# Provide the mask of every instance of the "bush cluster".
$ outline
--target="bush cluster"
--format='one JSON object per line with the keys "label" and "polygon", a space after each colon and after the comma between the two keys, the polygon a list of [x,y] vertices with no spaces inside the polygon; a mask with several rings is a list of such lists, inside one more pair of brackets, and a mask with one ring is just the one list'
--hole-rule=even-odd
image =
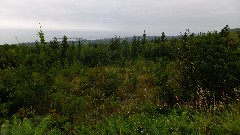
{"label": "bush cluster", "polygon": [[[227,111],[228,106],[234,105],[239,100],[240,68],[240,43],[239,32],[230,33],[228,25],[219,32],[213,32],[194,34],[187,31],[182,35],[172,39],[166,38],[165,33],[151,41],[147,41],[146,32],[143,37],[134,37],[132,41],[123,40],[119,37],[113,38],[109,44],[78,44],[70,43],[65,35],[61,43],[55,38],[49,43],[45,42],[42,30],[38,33],[40,40],[33,46],[17,45],[0,45],[0,112],[1,134],[40,134],[44,133],[51,134],[66,133],[111,134],[136,134],[140,133],[165,134],[173,133],[194,134],[217,133],[218,131],[224,133],[239,133],[239,128],[232,127],[232,131],[219,127],[234,126],[223,123],[218,127],[212,126],[212,122],[199,114],[187,115],[190,113],[207,112],[206,117],[217,114],[212,119]],[[172,113],[172,110],[185,110],[181,113]],[[232,122],[239,124],[231,115]],[[201,129],[196,128],[200,123]],[[185,125],[190,122],[190,126]]]}

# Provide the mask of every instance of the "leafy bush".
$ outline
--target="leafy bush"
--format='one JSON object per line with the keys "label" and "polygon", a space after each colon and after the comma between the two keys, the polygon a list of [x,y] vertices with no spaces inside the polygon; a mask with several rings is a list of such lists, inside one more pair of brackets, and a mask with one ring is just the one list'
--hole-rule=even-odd
{"label": "leafy bush", "polygon": [[112,39],[110,44],[101,44],[91,43],[83,45],[79,41],[78,46],[69,43],[65,35],[60,44],[55,37],[49,44],[45,41],[41,28],[39,34],[40,42],[36,42],[34,46],[27,46],[23,45],[15,46],[4,45],[0,47],[0,112],[1,134],[239,134],[239,110],[238,103],[239,99],[240,67],[239,59],[240,53],[240,44],[239,33],[231,33],[227,25],[220,33],[215,32],[201,33],[196,35],[188,30],[182,35],[174,39],[166,38],[164,32],[160,38],[156,38],[152,41],[147,41],[145,32],[143,38],[134,36],[132,42],[116,37]]}

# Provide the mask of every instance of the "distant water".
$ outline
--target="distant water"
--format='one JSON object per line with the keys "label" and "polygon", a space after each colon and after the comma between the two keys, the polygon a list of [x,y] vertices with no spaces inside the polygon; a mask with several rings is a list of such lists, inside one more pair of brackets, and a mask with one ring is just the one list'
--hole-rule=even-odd
{"label": "distant water", "polygon": [[[96,39],[111,38],[115,36],[115,35],[123,37],[132,36],[135,34],[133,33],[127,33],[119,32],[113,33],[115,32],[94,31],[61,31],[47,30],[43,30],[43,31],[45,35],[45,40],[48,41],[52,40],[54,36],[55,37],[60,38],[64,36],[65,35],[70,38],[77,38],[92,39]],[[39,38],[37,34],[38,32],[38,30],[4,30],[0,29],[0,45],[2,45],[6,43],[9,44],[16,44],[19,42],[23,43],[31,42],[35,42],[37,39],[39,42]],[[140,33],[139,35],[141,35]],[[17,39],[16,38],[17,36]],[[18,39],[18,41],[17,40]]]}
{"label": "distant water", "polygon": [[[112,38],[116,36],[120,36],[122,38],[136,36],[142,36],[143,32],[144,29],[140,30],[130,30],[132,29],[113,32],[115,31],[80,31],[60,30],[47,30],[43,29],[43,31],[45,35],[45,40],[48,42],[53,39],[53,37],[61,38],[65,35],[69,38],[80,38],[92,40],[97,39]],[[38,29],[25,30],[21,29],[0,29],[0,45],[2,45],[6,43],[9,44],[18,44],[17,38],[18,39],[20,43],[31,43],[36,41],[37,40],[39,41],[38,33]],[[180,34],[180,32],[185,32],[186,29],[182,28],[178,28],[172,27],[174,28],[171,28],[160,30],[155,29],[147,30],[146,31],[147,36],[151,36],[155,35],[157,36],[161,36],[162,32],[165,32],[166,37],[167,36],[175,36]],[[202,32],[206,32],[209,30],[217,30],[219,31],[222,27],[221,26],[214,28],[210,27],[206,27],[190,28],[190,31],[195,33]]]}

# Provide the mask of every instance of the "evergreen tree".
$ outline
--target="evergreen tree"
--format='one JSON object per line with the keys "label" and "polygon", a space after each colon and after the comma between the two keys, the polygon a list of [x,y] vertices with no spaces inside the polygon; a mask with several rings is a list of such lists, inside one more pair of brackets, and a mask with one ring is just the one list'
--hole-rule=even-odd
{"label": "evergreen tree", "polygon": [[50,40],[50,46],[55,53],[56,53],[59,48],[59,42],[58,42],[56,37],[55,36],[51,42]]}
{"label": "evergreen tree", "polygon": [[64,59],[66,56],[66,51],[68,50],[69,46],[67,39],[67,36],[64,35],[63,40],[61,44],[61,49],[62,49],[61,53],[62,51],[61,55]]}
{"label": "evergreen tree", "polygon": [[136,36],[134,36],[132,41],[132,45],[131,54],[133,58],[136,58],[138,53],[138,49],[137,40]]}
{"label": "evergreen tree", "polygon": [[165,37],[166,37],[164,33],[165,32],[162,32],[161,41],[162,43],[165,42]]}
{"label": "evergreen tree", "polygon": [[144,32],[142,42],[143,45],[146,44],[147,39],[146,38],[146,34],[144,29]]}
{"label": "evergreen tree", "polygon": [[81,53],[82,44],[79,38],[78,42],[77,51],[77,60],[80,61],[80,57]]}
{"label": "evergreen tree", "polygon": [[61,59],[60,57],[61,66],[64,67],[64,60],[66,59],[67,55],[67,53],[66,55],[68,48],[69,50],[69,45],[67,40],[67,36],[64,35],[63,40],[61,44]]}
{"label": "evergreen tree", "polygon": [[230,29],[228,25],[226,25],[221,31],[220,33],[222,37],[228,37],[230,32],[229,31]]}

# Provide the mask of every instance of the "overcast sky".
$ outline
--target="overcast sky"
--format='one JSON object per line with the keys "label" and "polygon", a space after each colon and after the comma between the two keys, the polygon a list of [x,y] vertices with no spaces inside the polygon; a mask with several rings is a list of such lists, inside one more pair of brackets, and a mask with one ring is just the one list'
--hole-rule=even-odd
{"label": "overcast sky", "polygon": [[188,28],[193,32],[206,32],[209,30],[219,30],[227,24],[232,28],[240,27],[240,0],[67,0],[63,1],[57,0],[0,0],[0,44],[9,43],[16,43],[15,36],[22,42],[32,42],[38,39],[37,34],[40,23],[48,41],[54,37],[61,37],[65,34],[69,37],[79,37],[92,39],[95,38],[113,37],[116,35],[124,37],[126,36],[141,35],[145,29],[148,35],[159,35],[164,31],[168,35],[176,35]]}

